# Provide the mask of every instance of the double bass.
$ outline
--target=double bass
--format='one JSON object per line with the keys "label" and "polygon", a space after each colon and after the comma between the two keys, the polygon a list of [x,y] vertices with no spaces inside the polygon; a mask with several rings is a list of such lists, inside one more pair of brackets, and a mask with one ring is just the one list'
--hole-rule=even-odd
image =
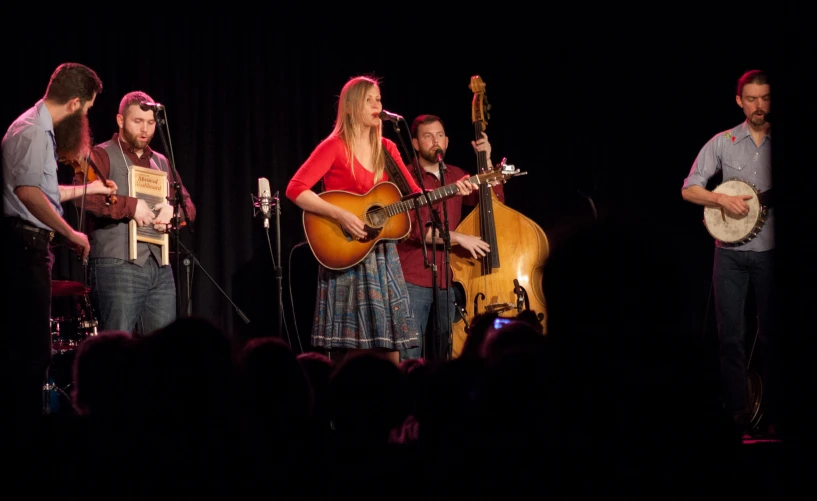
{"label": "double bass", "polygon": [[[450,265],[453,275],[453,285],[460,288],[466,303],[458,307],[462,318],[452,324],[452,359],[461,354],[467,335],[469,317],[488,312],[496,312],[502,317],[513,317],[525,310],[531,310],[541,324],[543,332],[547,333],[547,314],[542,282],[545,263],[549,255],[549,241],[543,230],[533,221],[502,203],[490,186],[481,184],[479,188],[479,202],[457,227],[457,232],[480,237],[490,245],[490,252],[483,257],[474,259],[469,252],[453,247],[450,254]],[[471,76],[470,88],[473,92],[472,105],[472,120],[476,140],[481,139],[489,117],[487,112],[490,108],[485,91],[485,84],[479,75]],[[481,151],[476,153],[479,173],[489,170],[487,154]]]}

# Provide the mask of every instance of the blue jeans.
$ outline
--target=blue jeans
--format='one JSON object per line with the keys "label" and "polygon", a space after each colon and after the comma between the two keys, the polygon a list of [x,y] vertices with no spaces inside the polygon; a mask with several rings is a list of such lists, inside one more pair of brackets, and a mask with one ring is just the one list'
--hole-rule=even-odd
{"label": "blue jeans", "polygon": [[[452,324],[459,318],[456,314],[454,303],[456,299],[455,289],[451,289],[448,313],[448,317],[443,306],[449,297],[445,289],[438,289],[439,298],[441,305],[439,312],[440,331],[438,339],[433,339],[432,333],[434,332],[433,317],[431,313],[434,307],[432,288],[419,286],[407,283],[411,307],[416,323],[416,327],[419,334],[419,346],[400,351],[400,360],[424,357],[431,360],[441,359],[445,357]],[[423,345],[427,345],[425,357],[423,353]]]}
{"label": "blue jeans", "polygon": [[150,257],[143,268],[131,262],[113,258],[95,258],[90,261],[90,282],[92,298],[98,315],[99,330],[117,330],[137,334],[149,334],[172,323],[176,317],[176,293],[173,273],[171,266],[160,266],[153,257]]}
{"label": "blue jeans", "polygon": [[769,405],[769,414],[775,414],[779,387],[779,358],[778,341],[775,331],[775,306],[774,251],[759,252],[743,251],[716,248],[713,271],[713,280],[718,331],[720,347],[719,354],[723,403],[726,411],[735,415],[748,411],[748,399],[745,307],[750,281],[755,294],[758,328],[758,339],[763,361],[762,372],[764,399]]}

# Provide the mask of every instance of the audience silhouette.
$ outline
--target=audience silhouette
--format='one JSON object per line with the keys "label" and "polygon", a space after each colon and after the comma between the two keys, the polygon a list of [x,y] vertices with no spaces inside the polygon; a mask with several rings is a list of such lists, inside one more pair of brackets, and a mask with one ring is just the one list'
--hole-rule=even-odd
{"label": "audience silhouette", "polygon": [[74,407],[45,417],[36,447],[12,454],[8,489],[31,486],[48,469],[38,493],[78,499],[135,499],[202,496],[240,498],[327,499],[507,499],[532,496],[546,498],[658,498],[779,497],[788,489],[807,484],[810,461],[800,461],[793,448],[747,450],[740,434],[718,405],[716,381],[700,367],[700,344],[663,335],[658,324],[652,336],[635,336],[612,310],[601,270],[607,266],[600,250],[607,238],[621,238],[598,229],[565,242],[551,257],[558,271],[550,275],[548,332],[538,329],[534,311],[504,318],[489,312],[473,316],[462,354],[456,359],[431,362],[420,358],[397,364],[376,354],[359,353],[336,362],[315,351],[296,355],[288,344],[274,335],[255,338],[236,348],[227,333],[201,318],[182,318],[147,337],[135,338],[124,332],[102,332],[83,341],[75,352],[71,400]]}

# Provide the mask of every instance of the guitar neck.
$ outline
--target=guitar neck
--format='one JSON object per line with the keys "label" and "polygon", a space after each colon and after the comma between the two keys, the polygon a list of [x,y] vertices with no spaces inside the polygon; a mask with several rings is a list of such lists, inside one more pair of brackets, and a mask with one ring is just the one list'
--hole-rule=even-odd
{"label": "guitar neck", "polygon": [[[421,194],[408,200],[397,202],[386,207],[389,211],[389,215],[393,215],[427,205],[429,201],[435,203],[451,197],[458,193],[458,189],[456,184],[449,184],[433,190],[426,192],[428,196],[428,200],[425,195]],[[481,183],[479,175],[474,175],[464,182],[480,185]]]}

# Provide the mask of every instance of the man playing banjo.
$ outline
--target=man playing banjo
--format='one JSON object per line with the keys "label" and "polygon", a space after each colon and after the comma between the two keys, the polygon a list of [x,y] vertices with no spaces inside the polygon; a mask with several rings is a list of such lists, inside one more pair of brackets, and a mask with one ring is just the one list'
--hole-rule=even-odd
{"label": "man playing banjo", "polygon": [[[745,311],[745,303],[750,281],[754,290],[758,320],[758,338],[761,344],[763,359],[764,400],[768,397],[769,432],[774,434],[775,406],[779,379],[778,342],[775,330],[775,314],[774,253],[775,243],[773,210],[764,198],[772,188],[771,155],[771,127],[767,116],[770,110],[770,85],[764,71],[753,70],[742,75],[738,81],[736,99],[746,118],[740,125],[712,137],[701,149],[683,185],[682,196],[685,201],[704,206],[707,228],[716,242],[712,276],[718,332],[722,399],[724,408],[736,422],[742,432],[749,432],[749,394],[747,381]],[[718,172],[722,173],[723,184],[711,191],[706,189],[708,181]],[[711,217],[714,211],[719,217]]]}

